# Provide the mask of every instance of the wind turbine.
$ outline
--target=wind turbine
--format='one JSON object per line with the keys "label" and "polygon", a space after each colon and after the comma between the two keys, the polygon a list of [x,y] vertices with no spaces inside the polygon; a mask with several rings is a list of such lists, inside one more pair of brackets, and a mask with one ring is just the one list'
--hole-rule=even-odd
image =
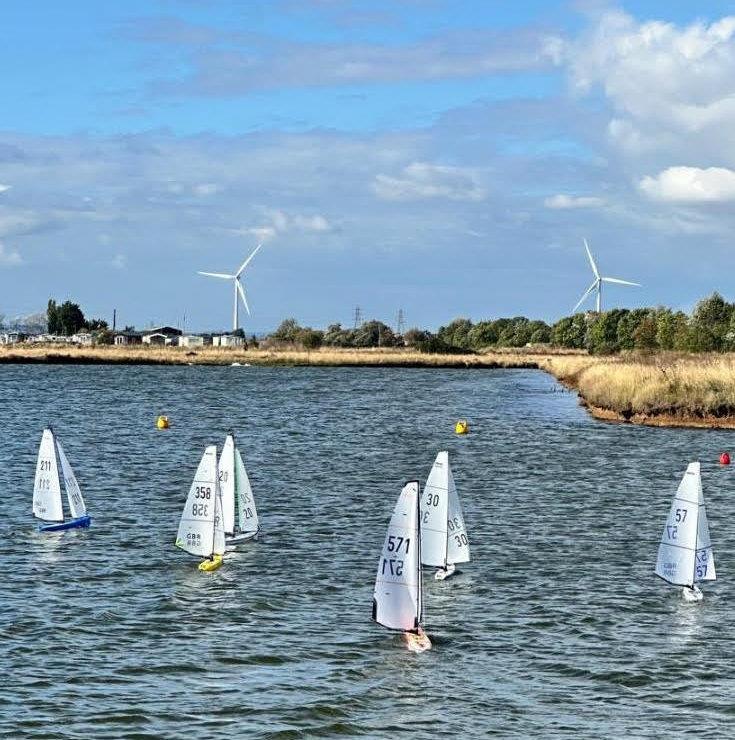
{"label": "wind turbine", "polygon": [[596,290],[596,312],[601,313],[601,306],[602,282],[641,287],[640,284],[620,279],[608,277],[601,277],[590,250],[586,238],[583,241],[591,267],[595,277],[593,282],[582,296],[572,311],[573,314],[585,300],[589,294]]}
{"label": "wind turbine", "polygon": [[240,278],[241,275],[247,266],[261,247],[263,245],[259,243],[253,251],[242,264],[235,274],[227,274],[198,271],[198,274],[223,279],[233,280],[234,286],[233,328],[233,332],[239,329],[238,298],[241,298],[247,312],[249,316],[250,312],[245,293]]}

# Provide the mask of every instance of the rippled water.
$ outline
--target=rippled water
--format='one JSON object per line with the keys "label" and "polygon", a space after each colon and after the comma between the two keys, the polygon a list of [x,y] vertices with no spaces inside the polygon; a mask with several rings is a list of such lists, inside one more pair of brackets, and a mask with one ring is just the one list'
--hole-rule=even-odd
{"label": "rippled water", "polygon": [[[729,432],[649,429],[595,422],[548,376],[531,371],[385,369],[7,366],[0,366],[0,469],[3,491],[0,671],[5,680],[0,727],[6,737],[77,738],[392,736],[405,732],[414,736],[675,737],[693,729],[699,737],[723,737],[734,719],[733,611],[729,605],[735,548],[735,472],[715,464],[717,453],[733,443]],[[384,532],[403,481],[427,475],[437,450],[448,448],[465,512],[474,560],[443,584],[425,579],[425,623],[436,647],[423,655],[408,654],[397,637],[369,621],[374,576]],[[181,507],[205,443],[222,442],[228,427],[237,430],[261,514],[263,535],[213,575],[197,572],[196,561],[172,547]],[[673,492],[690,459],[701,460],[719,580],[707,586],[704,604],[690,607],[652,573],[657,544]],[[94,522],[88,531],[40,536],[29,510],[40,428],[52,421],[78,474]],[[466,415],[472,428],[466,439],[453,435],[453,421]],[[172,417],[168,433],[153,428],[158,412]]]}

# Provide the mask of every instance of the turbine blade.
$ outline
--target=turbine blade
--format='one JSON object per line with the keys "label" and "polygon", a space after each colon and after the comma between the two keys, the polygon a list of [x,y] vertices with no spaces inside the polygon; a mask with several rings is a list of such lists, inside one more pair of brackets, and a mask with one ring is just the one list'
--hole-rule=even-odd
{"label": "turbine blade", "polygon": [[208,276],[225,279],[231,279],[235,277],[234,275],[198,271],[198,274]]}
{"label": "turbine blade", "polygon": [[248,315],[252,315],[251,314],[245,294],[244,290],[238,277],[235,281],[238,291],[248,314]]}
{"label": "turbine blade", "polygon": [[258,251],[261,247],[263,243],[259,243],[253,251],[249,256],[243,263],[234,276],[239,277],[243,271]]}
{"label": "turbine blade", "polygon": [[629,281],[613,278],[604,277],[600,279],[605,282],[641,287],[641,284]]}
{"label": "turbine blade", "polygon": [[599,279],[600,277],[598,270],[593,258],[587,242],[586,238],[583,240],[586,251],[595,277]]}
{"label": "turbine blade", "polygon": [[598,282],[596,279],[584,293],[578,302],[572,310],[572,314],[576,313],[577,310],[587,297],[595,288],[597,286]]}

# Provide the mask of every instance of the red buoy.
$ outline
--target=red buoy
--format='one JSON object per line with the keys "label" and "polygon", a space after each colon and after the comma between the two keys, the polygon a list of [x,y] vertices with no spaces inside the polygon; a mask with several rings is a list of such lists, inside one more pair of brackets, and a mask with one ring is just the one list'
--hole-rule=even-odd
{"label": "red buoy", "polygon": [[729,465],[731,461],[729,453],[725,451],[721,453],[719,460],[720,464],[725,465]]}

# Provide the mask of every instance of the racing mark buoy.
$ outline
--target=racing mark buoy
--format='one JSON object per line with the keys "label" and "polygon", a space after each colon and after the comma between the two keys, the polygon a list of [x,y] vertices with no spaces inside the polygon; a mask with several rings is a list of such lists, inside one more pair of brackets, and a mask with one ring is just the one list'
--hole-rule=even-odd
{"label": "racing mark buoy", "polygon": [[469,430],[468,423],[466,420],[458,420],[455,425],[455,433],[459,435],[463,435],[467,434]]}
{"label": "racing mark buoy", "polygon": [[729,453],[726,451],[721,453],[719,460],[720,464],[725,465],[729,465],[731,461]]}
{"label": "racing mark buoy", "polygon": [[159,430],[163,430],[168,429],[170,425],[168,417],[163,415],[159,415],[156,421],[156,426]]}

